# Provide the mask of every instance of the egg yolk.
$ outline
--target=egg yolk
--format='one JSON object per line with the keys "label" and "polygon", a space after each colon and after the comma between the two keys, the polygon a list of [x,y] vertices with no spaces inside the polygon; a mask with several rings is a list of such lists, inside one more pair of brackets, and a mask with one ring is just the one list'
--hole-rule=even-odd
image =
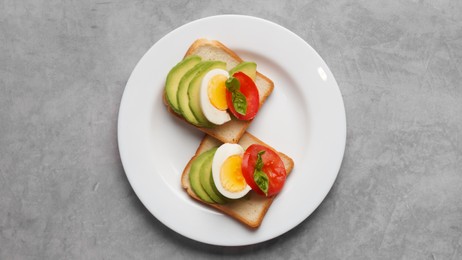
{"label": "egg yolk", "polygon": [[217,75],[213,77],[212,77],[208,84],[208,96],[211,104],[216,108],[220,110],[225,110],[228,108],[226,98],[226,87],[225,83],[227,79],[227,77],[223,75]]}
{"label": "egg yolk", "polygon": [[239,155],[234,155],[227,158],[223,164],[220,171],[220,180],[223,188],[231,192],[238,192],[244,190],[246,186],[246,182],[243,176],[241,168],[242,161],[242,157]]}

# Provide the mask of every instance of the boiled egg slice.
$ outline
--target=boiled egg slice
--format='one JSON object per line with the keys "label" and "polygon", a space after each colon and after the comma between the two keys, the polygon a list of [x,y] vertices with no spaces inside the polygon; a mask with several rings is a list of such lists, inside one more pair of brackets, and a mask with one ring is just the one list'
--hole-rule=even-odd
{"label": "boiled egg slice", "polygon": [[220,69],[213,69],[206,73],[202,80],[201,84],[200,95],[200,103],[202,111],[205,116],[210,122],[214,124],[219,125],[223,124],[231,120],[230,114],[226,111],[228,107],[226,99],[226,88],[225,81],[229,78],[229,74],[226,70]]}
{"label": "boiled egg slice", "polygon": [[218,148],[214,156],[212,163],[212,174],[213,180],[218,191],[224,196],[231,199],[237,199],[246,195],[251,189],[247,184],[243,175],[241,167],[242,163],[242,157],[244,153],[244,149],[240,145],[236,144],[225,143]]}

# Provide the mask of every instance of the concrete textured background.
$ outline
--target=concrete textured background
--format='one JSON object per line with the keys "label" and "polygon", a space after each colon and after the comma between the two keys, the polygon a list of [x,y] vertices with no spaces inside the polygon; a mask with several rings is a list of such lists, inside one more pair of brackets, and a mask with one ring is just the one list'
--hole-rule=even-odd
{"label": "concrete textured background", "polygon": [[[330,259],[462,259],[462,1],[454,0],[385,1],[373,0],[304,1],[145,1],[1,0],[0,8],[0,259],[165,259],[241,258]],[[119,104],[127,80],[134,66],[151,45],[177,26],[202,17],[230,13],[252,15],[276,22],[298,34],[317,50],[330,67],[336,77],[344,98],[348,125],[346,154],[337,181],[324,202],[307,220],[283,236],[257,245],[228,248],[205,245],[180,236],[161,224],[141,204],[127,181],[118,154],[116,126]]]}

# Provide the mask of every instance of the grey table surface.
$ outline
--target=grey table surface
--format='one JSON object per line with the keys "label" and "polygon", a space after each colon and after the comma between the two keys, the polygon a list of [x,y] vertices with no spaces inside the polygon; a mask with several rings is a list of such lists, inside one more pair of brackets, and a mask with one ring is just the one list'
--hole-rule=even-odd
{"label": "grey table surface", "polygon": [[[462,1],[439,0],[391,1],[368,0],[310,1],[113,1],[73,1],[1,0],[0,8],[0,259],[189,259],[217,258],[354,259],[462,259]],[[151,45],[172,30],[186,23],[206,16],[231,13],[257,16],[277,23],[296,33],[316,49],[330,67],[337,80],[344,99],[347,118],[347,139],[344,160],[333,188],[318,209],[296,228],[277,238],[260,244],[242,247],[217,247],[196,242],[175,233],[161,223],[144,208],[127,181],[120,159],[117,142],[117,119],[120,102],[125,85],[134,66]]]}

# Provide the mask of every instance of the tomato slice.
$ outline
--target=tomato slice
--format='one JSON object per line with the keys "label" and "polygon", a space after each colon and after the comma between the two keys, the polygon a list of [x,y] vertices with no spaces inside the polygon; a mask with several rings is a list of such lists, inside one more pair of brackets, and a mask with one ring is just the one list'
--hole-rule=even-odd
{"label": "tomato slice", "polygon": [[232,100],[232,93],[226,90],[226,96],[228,107],[231,112],[237,119],[244,120],[250,120],[254,118],[258,111],[260,103],[258,90],[253,80],[248,76],[242,72],[237,72],[232,75],[240,82],[239,91],[245,96],[247,104],[247,109],[245,115],[238,113],[234,107]]}
{"label": "tomato slice", "polygon": [[[282,160],[276,152],[265,146],[257,144],[253,144],[247,148],[243,156],[242,167],[242,172],[245,179],[247,183],[253,190],[259,194],[269,197],[275,195],[280,192],[285,182],[287,176],[286,171],[284,164]],[[267,175],[268,179],[268,190],[266,194],[262,190],[256,183],[254,178],[255,170],[259,152],[263,163],[262,171]]]}

